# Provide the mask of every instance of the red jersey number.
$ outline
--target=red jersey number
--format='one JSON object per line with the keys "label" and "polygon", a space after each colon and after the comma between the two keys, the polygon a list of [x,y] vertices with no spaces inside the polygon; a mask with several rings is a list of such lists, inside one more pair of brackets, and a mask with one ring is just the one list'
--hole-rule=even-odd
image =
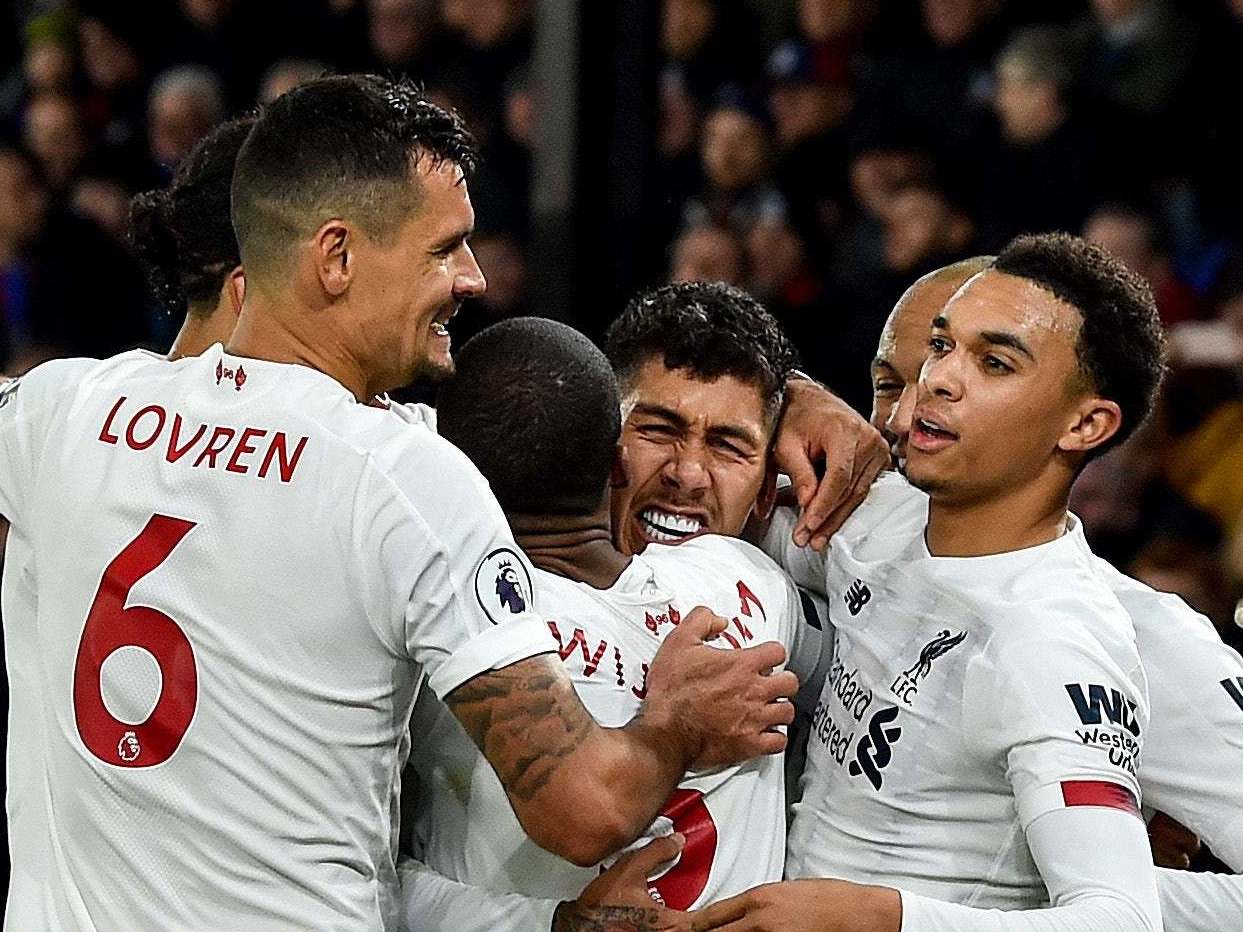
{"label": "red jersey number", "polygon": [[703,793],[696,790],[676,789],[662,813],[672,821],[674,831],[684,836],[685,842],[678,864],[650,884],[670,909],[688,910],[705,890],[717,848],[717,829],[705,803]]}
{"label": "red jersey number", "polygon": [[[197,673],[193,649],[184,631],[173,619],[153,608],[142,606],[125,607],[130,592],[137,582],[161,565],[195,524],[184,520],[156,514],[130,543],[107,565],[88,615],[77,651],[73,689],[74,712],[78,732],[87,749],[97,758],[110,765],[133,768],[150,767],[168,760],[178,747],[194,715],[197,699]],[[146,720],[132,725],[114,717],[103,703],[100,676],[103,663],[116,649],[126,646],[139,646],[150,652],[159,664],[163,685],[156,705]]]}

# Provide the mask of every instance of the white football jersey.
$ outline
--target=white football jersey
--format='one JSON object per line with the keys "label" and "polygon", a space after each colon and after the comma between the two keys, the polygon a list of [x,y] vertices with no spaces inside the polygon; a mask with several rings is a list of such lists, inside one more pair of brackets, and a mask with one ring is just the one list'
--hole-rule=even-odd
{"label": "white football jersey", "polygon": [[383,929],[396,925],[396,802],[410,708],[423,675],[442,696],[472,676],[556,647],[534,607],[530,571],[482,477],[455,447],[396,412],[360,405],[342,385],[312,368],[233,357],[218,348],[174,363],[139,351],[103,361],[50,362],[0,391],[0,506],[29,552],[6,572],[3,593],[8,664],[18,697],[7,746],[14,787],[13,879],[5,926],[14,930]]}
{"label": "white football jersey", "polygon": [[812,584],[817,564],[836,633],[835,655],[812,723],[802,800],[795,806],[786,871],[790,877],[832,877],[893,886],[940,900],[978,907],[1016,909],[1043,905],[1048,895],[1024,838],[1025,828],[1046,812],[1072,806],[1110,806],[1138,813],[1139,787],[1136,774],[1148,720],[1146,688],[1128,616],[1097,576],[1081,542],[1077,523],[1057,541],[1015,552],[974,558],[932,558],[924,542],[928,500],[897,476],[883,478],[833,541],[827,557],[789,544],[788,522],[776,522],[765,548],[785,559],[799,583]]}
{"label": "white football jersey", "polygon": [[[718,646],[739,647],[774,639],[788,646],[791,670],[810,676],[820,658],[820,632],[805,626],[798,594],[784,574],[758,550],[733,538],[705,536],[675,546],[651,545],[632,561],[611,589],[602,590],[536,569],[542,608],[570,676],[586,708],[605,726],[623,726],[638,710],[645,694],[647,671],[664,637],[698,604],[732,620]],[[539,897],[574,899],[599,871],[577,867],[539,848],[525,836],[492,769],[442,703],[424,695],[416,706],[412,729],[431,736],[409,765],[419,777],[419,813],[415,832],[426,864],[440,873],[472,886]],[[680,831],[687,839],[679,861],[653,882],[652,894],[676,909],[690,909],[781,877],[785,846],[783,767],[779,754],[716,771],[688,774],[647,837]],[[523,922],[516,920],[503,928],[523,929]]]}
{"label": "white football jersey", "polygon": [[1215,854],[1236,871],[1243,871],[1243,659],[1222,641],[1210,620],[1194,611],[1179,596],[1162,593],[1123,574],[1106,561],[1092,557],[1098,572],[1130,615],[1135,628],[1138,648],[1148,677],[1152,723],[1145,740],[1140,779],[1146,809],[1164,812],[1195,832]]}

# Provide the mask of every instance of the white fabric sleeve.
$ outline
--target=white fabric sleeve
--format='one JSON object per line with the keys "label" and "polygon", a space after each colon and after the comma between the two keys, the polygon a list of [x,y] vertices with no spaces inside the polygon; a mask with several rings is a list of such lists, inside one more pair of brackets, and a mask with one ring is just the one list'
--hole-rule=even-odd
{"label": "white fabric sleeve", "polygon": [[1157,869],[1156,873],[1165,932],[1222,932],[1226,930],[1243,930],[1243,876]]}
{"label": "white fabric sleeve", "polygon": [[826,553],[818,553],[810,547],[799,547],[794,544],[792,536],[798,517],[795,509],[788,507],[777,507],[773,512],[764,535],[758,546],[786,572],[797,586],[825,596],[826,584]]}
{"label": "white fabric sleeve", "polygon": [[[1014,618],[1011,628],[997,631],[986,648],[971,662],[965,681],[967,731],[982,752],[997,759],[1006,769],[1019,819],[1024,828],[1052,809],[1098,805],[1114,807],[1131,814],[1143,828],[1139,816],[1140,788],[1136,773],[1148,724],[1147,698],[1136,654],[1131,653],[1116,661],[1085,629],[1087,623],[1065,617],[1046,617],[1036,626],[1028,619]],[[1133,669],[1123,670],[1119,664],[1135,664]]]}
{"label": "white fabric sleeve", "polygon": [[[1083,807],[1046,812],[1030,824],[1026,833],[1029,848],[1049,892],[1053,907],[1018,911],[983,909],[935,900],[902,891],[902,932],[1162,932],[1162,917],[1147,838],[1142,820],[1111,808]],[[1231,926],[1218,926],[1218,932]]]}
{"label": "white fabric sleeve", "polygon": [[1146,652],[1153,721],[1146,739],[1141,775],[1146,806],[1165,813],[1197,834],[1212,852],[1236,872],[1243,872],[1243,660],[1221,641],[1206,619],[1201,618],[1180,602],[1183,618],[1161,617],[1169,629],[1155,632]]}
{"label": "white fabric sleeve", "polygon": [[405,932],[529,932],[550,932],[554,912],[561,901],[528,897],[519,894],[495,892],[449,879],[416,860],[402,857],[398,865],[401,888],[399,929]]}
{"label": "white fabric sleeve", "polygon": [[63,359],[44,363],[19,378],[0,382],[0,514],[19,527],[28,521],[26,510],[34,481],[39,472],[38,463],[49,427],[49,415],[60,394],[76,385],[90,368],[98,365],[98,360],[80,359]]}
{"label": "white fabric sleeve", "polygon": [[[402,457],[365,475],[356,494],[361,519],[355,523],[357,555],[366,593],[380,592],[385,603],[371,609],[378,630],[397,654],[413,658],[426,670],[430,687],[442,698],[472,677],[553,650],[557,645],[539,612],[533,574],[485,480],[462,453],[432,433],[420,430],[410,449],[400,450]],[[428,476],[435,476],[435,488],[428,488]]]}

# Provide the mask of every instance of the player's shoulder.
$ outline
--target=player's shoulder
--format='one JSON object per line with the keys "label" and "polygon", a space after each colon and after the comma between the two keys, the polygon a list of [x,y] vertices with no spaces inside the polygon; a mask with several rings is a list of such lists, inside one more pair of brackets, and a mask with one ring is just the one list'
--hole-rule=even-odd
{"label": "player's shoulder", "polygon": [[1138,580],[1126,575],[1101,558],[1094,557],[1093,562],[1097,571],[1130,616],[1141,645],[1147,641],[1183,645],[1224,646],[1211,620],[1191,607],[1179,595],[1159,591]]}
{"label": "player's shoulder", "polygon": [[878,541],[883,538],[903,539],[922,529],[927,518],[927,495],[913,486],[897,472],[888,471],[881,474],[873,483],[865,499],[844,523],[833,538],[833,545],[856,545],[864,541]]}
{"label": "player's shoulder", "polygon": [[667,576],[674,580],[678,578],[676,574],[692,572],[702,574],[735,576],[741,573],[750,573],[785,582],[785,575],[778,565],[759,548],[738,538],[717,534],[705,534],[676,544],[650,544],[643,552],[643,559],[651,564],[662,577]]}
{"label": "player's shoulder", "polygon": [[127,373],[160,360],[167,364],[164,358],[144,350],[135,350],[104,359],[81,357],[53,359],[40,364],[21,376],[0,383],[0,398],[5,402],[19,398],[23,408],[29,410],[72,405],[76,397],[89,396],[123,373]]}

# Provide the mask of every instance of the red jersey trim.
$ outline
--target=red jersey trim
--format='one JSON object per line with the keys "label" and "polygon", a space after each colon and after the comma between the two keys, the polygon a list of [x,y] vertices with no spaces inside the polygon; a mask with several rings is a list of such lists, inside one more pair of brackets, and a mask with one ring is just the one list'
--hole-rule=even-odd
{"label": "red jersey trim", "polygon": [[1063,800],[1066,807],[1087,806],[1113,808],[1128,812],[1140,818],[1140,810],[1135,796],[1126,788],[1120,785],[1104,781],[1063,781],[1061,785]]}

